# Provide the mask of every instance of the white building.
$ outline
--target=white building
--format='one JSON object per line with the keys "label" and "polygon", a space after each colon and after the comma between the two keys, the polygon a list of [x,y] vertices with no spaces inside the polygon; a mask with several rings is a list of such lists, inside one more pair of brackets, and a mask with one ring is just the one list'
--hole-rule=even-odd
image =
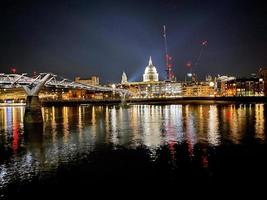
{"label": "white building", "polygon": [[127,76],[125,72],[122,73],[121,84],[123,84],[128,83]]}
{"label": "white building", "polygon": [[153,65],[151,56],[150,55],[149,63],[145,70],[144,74],[143,75],[143,82],[155,82],[159,81],[159,75],[158,75],[156,67]]}

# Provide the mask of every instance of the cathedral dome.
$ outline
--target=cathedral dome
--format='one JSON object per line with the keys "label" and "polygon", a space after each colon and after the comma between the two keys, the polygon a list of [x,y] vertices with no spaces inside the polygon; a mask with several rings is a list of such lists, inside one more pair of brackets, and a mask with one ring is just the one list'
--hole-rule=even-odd
{"label": "cathedral dome", "polygon": [[158,76],[157,70],[155,66],[153,65],[151,56],[150,55],[149,63],[145,70],[145,71],[143,75],[143,82],[155,81],[159,81]]}

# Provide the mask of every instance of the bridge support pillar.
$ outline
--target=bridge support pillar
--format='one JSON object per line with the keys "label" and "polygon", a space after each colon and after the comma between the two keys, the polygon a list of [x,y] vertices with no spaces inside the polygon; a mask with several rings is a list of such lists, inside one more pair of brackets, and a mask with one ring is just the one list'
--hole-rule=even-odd
{"label": "bridge support pillar", "polygon": [[24,116],[24,124],[41,124],[43,123],[43,119],[41,109],[41,103],[38,96],[27,96],[25,111]]}
{"label": "bridge support pillar", "polygon": [[32,83],[32,84],[27,86],[23,86],[23,88],[25,91],[27,95],[25,112],[24,115],[24,124],[26,125],[43,124],[43,119],[41,109],[41,103],[39,99],[38,94],[41,89],[48,79],[49,79],[50,75],[51,74],[46,74],[44,77],[39,80],[36,84]]}

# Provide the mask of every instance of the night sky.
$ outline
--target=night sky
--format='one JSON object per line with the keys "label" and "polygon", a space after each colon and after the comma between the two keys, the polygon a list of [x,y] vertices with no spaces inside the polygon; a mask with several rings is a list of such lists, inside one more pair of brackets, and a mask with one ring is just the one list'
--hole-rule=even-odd
{"label": "night sky", "polygon": [[[235,75],[242,76],[257,72],[260,67],[267,67],[267,8],[259,1],[237,1],[231,0],[213,1],[197,0],[193,1],[187,0],[143,0],[137,1],[123,0],[80,0],[58,1],[2,0],[0,4],[0,73],[9,73],[11,67],[15,67],[18,73],[25,72],[30,73],[35,72],[52,72],[63,76],[72,79],[76,76],[87,77],[98,74],[102,83],[113,82],[119,82],[123,71],[127,73],[129,81],[137,81],[142,80],[142,76],[150,55],[160,75],[161,80],[165,78],[163,30],[162,26],[165,24],[167,28],[168,49],[169,53],[173,58],[174,70],[178,80],[182,80],[188,71],[186,64],[190,60],[193,64],[193,69],[202,79],[207,74]],[[203,50],[197,65],[194,65],[201,50],[201,42],[207,40],[208,44]]]}

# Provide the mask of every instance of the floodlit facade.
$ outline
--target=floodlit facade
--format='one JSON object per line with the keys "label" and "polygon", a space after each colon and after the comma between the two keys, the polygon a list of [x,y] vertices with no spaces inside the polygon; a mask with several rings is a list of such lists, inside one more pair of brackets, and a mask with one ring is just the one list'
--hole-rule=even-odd
{"label": "floodlit facade", "polygon": [[129,82],[126,84],[121,84],[120,88],[121,87],[130,91],[132,95],[132,98],[156,98],[173,97],[177,97],[181,96],[182,92],[182,84],[177,82],[171,82],[159,81],[157,82]]}
{"label": "floodlit facade", "polygon": [[214,96],[214,91],[215,93],[214,86],[210,84],[206,83],[200,84],[196,84],[184,85],[183,88],[182,95],[185,96],[196,96],[207,97]]}
{"label": "floodlit facade", "polygon": [[227,92],[228,92],[230,96],[234,94],[230,94],[231,92],[232,91],[227,91],[226,84],[227,82],[236,80],[236,77],[231,76],[227,76],[223,75],[225,76],[219,76],[215,78],[215,87],[216,95],[221,96],[226,96]]}

